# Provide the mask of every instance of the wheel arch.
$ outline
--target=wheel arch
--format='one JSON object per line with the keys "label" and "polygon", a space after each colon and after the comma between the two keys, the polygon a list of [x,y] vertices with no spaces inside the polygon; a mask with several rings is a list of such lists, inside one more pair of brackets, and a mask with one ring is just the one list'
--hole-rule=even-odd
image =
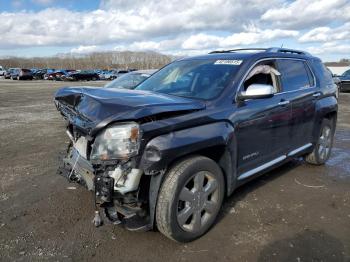
{"label": "wheel arch", "polygon": [[316,104],[316,115],[315,126],[313,132],[313,142],[317,141],[319,133],[319,130],[322,124],[323,119],[331,119],[335,122],[333,122],[334,126],[336,126],[337,116],[338,106],[337,99],[333,96],[329,96],[319,100]]}
{"label": "wheel arch", "polygon": [[[149,205],[150,223],[154,228],[155,218],[155,210],[157,202],[158,193],[167,171],[172,166],[190,156],[198,155],[208,157],[217,163],[224,175],[226,196],[230,195],[234,190],[236,182],[236,138],[234,134],[234,128],[229,124],[225,122],[220,122],[206,125],[178,131],[155,138],[148,143],[146,147],[140,163],[140,168],[144,170],[145,174],[150,176],[149,193]],[[147,157],[147,150],[157,150],[160,154],[160,159],[154,159]],[[194,139],[181,139],[184,137],[190,137]]]}

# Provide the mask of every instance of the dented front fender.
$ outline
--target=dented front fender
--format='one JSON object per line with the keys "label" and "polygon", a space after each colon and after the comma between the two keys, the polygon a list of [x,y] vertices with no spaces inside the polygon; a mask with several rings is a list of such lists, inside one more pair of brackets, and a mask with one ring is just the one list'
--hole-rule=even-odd
{"label": "dented front fender", "polygon": [[146,174],[153,174],[158,173],[164,170],[177,158],[205,149],[215,146],[228,146],[230,141],[232,138],[234,129],[231,124],[224,122],[217,122],[215,123],[207,124],[182,130],[171,132],[167,134],[159,136],[150,140],[146,146],[141,159],[140,168],[143,169]]}

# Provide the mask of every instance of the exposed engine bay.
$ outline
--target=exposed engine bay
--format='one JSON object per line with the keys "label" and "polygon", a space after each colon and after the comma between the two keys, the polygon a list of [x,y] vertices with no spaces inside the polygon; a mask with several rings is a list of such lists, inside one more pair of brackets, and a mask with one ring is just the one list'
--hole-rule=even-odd
{"label": "exposed engine bay", "polygon": [[68,179],[69,181],[78,183],[84,186],[90,191],[94,191],[94,200],[96,213],[93,223],[97,226],[102,225],[102,219],[99,215],[99,210],[103,208],[103,212],[107,219],[115,224],[126,223],[130,230],[146,230],[147,218],[146,213],[143,209],[144,201],[139,201],[137,190],[143,173],[142,170],[135,168],[135,163],[132,158],[127,158],[120,160],[115,160],[102,163],[98,160],[93,164],[88,160],[92,151],[93,145],[85,136],[79,136],[77,132],[71,133],[71,127],[66,130],[71,142],[68,147],[67,154],[63,161],[63,166],[59,169],[59,173]]}

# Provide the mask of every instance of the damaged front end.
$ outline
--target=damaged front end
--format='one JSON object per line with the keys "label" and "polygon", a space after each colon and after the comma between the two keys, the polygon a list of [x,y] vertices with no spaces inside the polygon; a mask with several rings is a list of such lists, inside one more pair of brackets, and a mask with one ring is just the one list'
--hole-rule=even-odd
{"label": "damaged front end", "polygon": [[[139,124],[154,116],[161,116],[166,113],[170,116],[192,112],[204,108],[205,104],[188,99],[147,92],[128,90],[107,90],[98,88],[78,87],[67,87],[59,90],[55,96],[55,103],[57,108],[68,122],[67,129],[67,134],[71,141],[59,173],[70,180],[81,184],[94,193],[96,212],[102,207],[107,218],[115,224],[121,223],[130,230],[147,230],[153,228],[153,211],[156,200],[152,196],[156,194],[150,189],[151,177],[148,173],[140,168],[141,151],[141,140],[144,147],[147,139]],[[98,215],[94,220],[95,225],[100,225],[100,219]]]}
{"label": "damaged front end", "polygon": [[[63,165],[59,168],[59,173],[71,181],[78,183],[84,186],[89,190],[94,192],[94,199],[96,211],[102,208],[106,217],[115,224],[123,223],[129,230],[145,230],[150,229],[149,221],[147,211],[147,198],[142,198],[139,186],[143,170],[137,169],[134,157],[137,153],[141,133],[138,130],[138,125],[135,123],[121,123],[106,129],[93,139],[87,137],[77,131],[71,132],[74,127],[69,126],[67,133],[71,141],[67,151],[67,155],[63,160]],[[100,218],[95,218],[94,222],[96,226],[100,226]],[[117,144],[119,148],[113,148]]]}

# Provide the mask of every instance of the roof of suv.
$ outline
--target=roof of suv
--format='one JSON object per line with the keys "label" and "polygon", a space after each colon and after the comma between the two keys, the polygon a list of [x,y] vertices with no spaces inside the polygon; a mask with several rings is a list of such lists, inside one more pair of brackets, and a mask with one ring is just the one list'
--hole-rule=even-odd
{"label": "roof of suv", "polygon": [[257,48],[237,49],[212,51],[209,54],[185,58],[182,60],[191,59],[206,59],[210,58],[219,59],[248,59],[254,56],[255,57],[289,57],[302,58],[306,59],[315,58],[310,53],[303,51],[291,49],[271,47],[272,48]]}

